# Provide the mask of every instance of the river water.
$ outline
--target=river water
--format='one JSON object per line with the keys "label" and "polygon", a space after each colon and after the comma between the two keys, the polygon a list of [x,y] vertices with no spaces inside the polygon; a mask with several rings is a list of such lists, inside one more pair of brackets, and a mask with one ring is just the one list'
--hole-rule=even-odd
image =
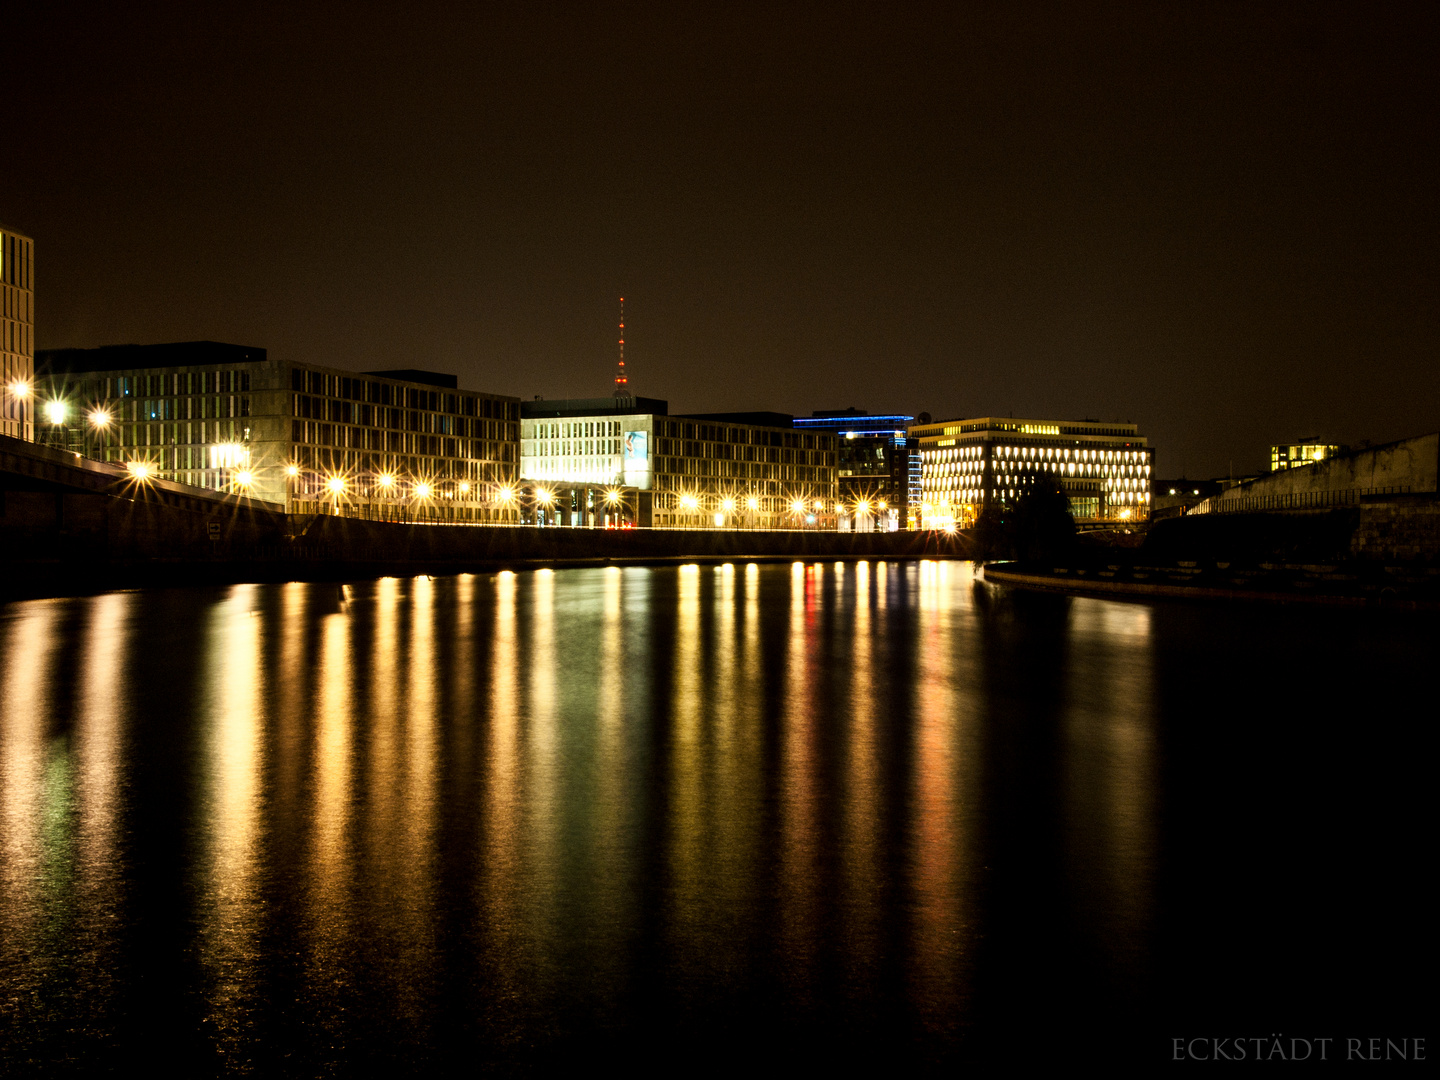
{"label": "river water", "polygon": [[0,1061],[11,1072],[83,1071],[133,1060],[201,1073],[325,1074],[363,1069],[534,1068],[579,1061],[659,1068],[868,1062],[940,1070],[963,1061],[1167,1062],[1177,1037],[1425,1036],[1433,954],[1428,731],[1434,722],[1439,631],[1433,619],[1316,609],[1129,604],[1000,590],[977,581],[969,563],[858,563],[583,569],[363,582],[140,591],[0,605]]}

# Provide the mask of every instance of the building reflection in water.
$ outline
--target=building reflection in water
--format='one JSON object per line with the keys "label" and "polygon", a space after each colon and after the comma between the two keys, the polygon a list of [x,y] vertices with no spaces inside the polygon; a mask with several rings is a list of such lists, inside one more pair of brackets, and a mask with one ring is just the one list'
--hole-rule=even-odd
{"label": "building reflection in water", "polygon": [[1152,612],[1149,607],[1079,599],[1073,603],[1067,640],[1071,643],[1065,675],[1065,767],[1062,777],[1064,814],[1070,825],[1068,836],[1069,873],[1097,951],[1120,968],[1119,977],[1140,980],[1150,951],[1156,851],[1156,773],[1152,703],[1155,699]]}
{"label": "building reflection in water", "polygon": [[[50,972],[90,969],[100,1019],[125,987],[87,960],[114,954],[128,929],[115,915],[143,869],[120,839],[137,819],[135,771],[192,770],[150,800],[199,793],[178,836],[195,836],[193,890],[172,951],[194,947],[206,1039],[227,1053],[291,1038],[338,1047],[462,1037],[497,1047],[640,1025],[652,1014],[703,1027],[708,1009],[757,1010],[756,1022],[783,1024],[833,1015],[945,1034],[965,1023],[975,942],[989,918],[981,888],[989,791],[985,765],[1011,737],[998,685],[986,672],[1025,615],[978,598],[968,564],[858,562],[848,565],[745,563],[380,580],[349,586],[292,583],[7,605],[0,631],[6,707],[0,725],[0,875],[5,993],[28,994],[47,976],[28,958],[71,950]],[[1062,608],[1059,790],[1071,883],[1087,929],[1125,971],[1140,965],[1151,915],[1155,827],[1152,637],[1148,609],[1078,600]],[[164,678],[188,688],[194,759],[173,750],[174,730],[139,722]],[[135,664],[142,626],[170,620],[198,628],[190,645],[172,638],[165,668]]]}

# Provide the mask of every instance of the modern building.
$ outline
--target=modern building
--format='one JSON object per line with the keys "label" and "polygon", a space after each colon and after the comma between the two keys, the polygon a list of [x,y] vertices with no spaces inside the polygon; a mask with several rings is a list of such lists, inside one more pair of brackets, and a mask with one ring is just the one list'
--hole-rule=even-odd
{"label": "modern building", "polygon": [[281,504],[294,513],[332,513],[386,519],[500,523],[518,521],[519,401],[514,398],[459,389],[454,376],[409,369],[358,373],[269,358],[264,349],[211,341],[42,351],[37,359],[36,400],[41,410],[56,401],[55,423],[42,414],[42,436],[97,459],[135,464],[152,475],[212,490],[240,492]]}
{"label": "modern building", "polygon": [[1312,438],[1300,440],[1296,443],[1272,446],[1270,454],[1270,471],[1275,472],[1290,468],[1305,466],[1348,453],[1350,448],[1342,445],[1328,444]]}
{"label": "modern building", "polygon": [[1044,474],[1059,480],[1069,500],[1071,512],[1077,522],[1093,523],[1144,520],[1150,515],[1154,452],[1135,424],[1116,422],[1024,419],[987,417],[949,420],[911,426],[909,433],[917,442],[921,460],[921,528],[953,528],[970,526],[989,505],[1013,505]]}
{"label": "modern building", "polygon": [[[792,423],[797,430],[833,432],[837,440],[839,498],[842,508],[840,530],[869,531],[893,531],[910,527],[911,516],[918,515],[920,488],[919,480],[920,458],[906,431],[916,418],[908,414],[871,415],[862,410],[851,408],[835,411],[815,411],[810,418],[796,418]],[[917,482],[912,486],[912,471]]]}
{"label": "modern building", "polygon": [[30,441],[34,436],[34,403],[32,395],[34,372],[34,245],[31,239],[0,225],[0,375],[0,433]]}
{"label": "modern building", "polygon": [[666,528],[836,528],[836,438],[829,433],[795,431],[782,414],[723,414],[670,417],[666,401],[636,397],[538,400],[521,403],[520,475],[527,486],[526,520],[595,526],[615,523]]}

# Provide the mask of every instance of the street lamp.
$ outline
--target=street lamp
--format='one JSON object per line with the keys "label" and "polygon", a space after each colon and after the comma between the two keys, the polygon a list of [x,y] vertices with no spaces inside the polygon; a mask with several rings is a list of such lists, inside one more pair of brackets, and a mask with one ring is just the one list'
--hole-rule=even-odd
{"label": "street lamp", "polygon": [[[94,428],[96,432],[103,435],[107,433],[112,419],[110,412],[103,407],[96,407],[87,414],[87,420],[90,427]],[[86,448],[88,457],[88,444]],[[87,433],[87,444],[88,442],[88,431]]]}
{"label": "street lamp", "polygon": [[341,498],[345,495],[347,488],[345,477],[338,475],[332,475],[326,480],[325,487],[332,500],[332,508],[335,514],[339,515],[340,511],[339,507]]}

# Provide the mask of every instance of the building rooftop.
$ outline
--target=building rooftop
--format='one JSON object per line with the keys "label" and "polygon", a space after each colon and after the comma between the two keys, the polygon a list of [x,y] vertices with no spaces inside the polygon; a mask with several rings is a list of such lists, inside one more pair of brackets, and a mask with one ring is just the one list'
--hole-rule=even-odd
{"label": "building rooftop", "polygon": [[641,397],[560,399],[535,399],[521,402],[521,416],[526,419],[537,418],[616,415],[668,415],[668,401]]}
{"label": "building rooftop", "polygon": [[265,362],[268,352],[263,348],[210,341],[193,341],[145,345],[133,344],[110,345],[93,348],[69,348],[38,350],[35,357],[37,374],[56,373],[80,373],[155,367],[169,367],[256,362]]}
{"label": "building rooftop", "polygon": [[395,369],[393,370],[379,370],[362,372],[361,374],[394,380],[435,386],[450,389],[458,389],[458,377],[419,369]]}
{"label": "building rooftop", "polygon": [[750,411],[748,412],[729,412],[698,414],[684,414],[682,418],[702,421],[782,428],[792,428],[794,419],[792,415],[766,411]]}

